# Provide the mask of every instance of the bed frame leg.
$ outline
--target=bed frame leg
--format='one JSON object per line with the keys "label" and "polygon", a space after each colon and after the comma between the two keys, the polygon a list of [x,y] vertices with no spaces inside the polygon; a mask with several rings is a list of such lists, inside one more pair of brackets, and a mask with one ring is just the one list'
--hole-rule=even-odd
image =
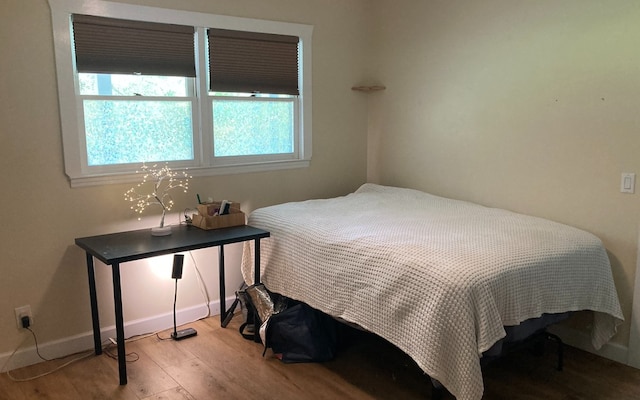
{"label": "bed frame leg", "polygon": [[558,358],[557,363],[557,370],[559,371],[563,371],[563,360],[564,346],[563,342],[557,335],[550,333],[546,332],[546,335],[547,339],[552,341],[556,343],[557,345],[557,354]]}

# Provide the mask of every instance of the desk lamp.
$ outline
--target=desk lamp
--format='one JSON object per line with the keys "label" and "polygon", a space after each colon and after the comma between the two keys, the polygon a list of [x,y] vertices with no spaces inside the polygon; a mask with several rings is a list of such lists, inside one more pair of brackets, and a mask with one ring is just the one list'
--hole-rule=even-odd
{"label": "desk lamp", "polygon": [[182,278],[182,274],[184,258],[184,254],[175,254],[173,260],[172,279],[175,279],[174,301],[173,308],[173,324],[174,330],[171,335],[172,339],[176,340],[180,340],[197,335],[197,331],[192,328],[188,328],[178,331],[176,321],[176,312],[177,292],[178,280]]}

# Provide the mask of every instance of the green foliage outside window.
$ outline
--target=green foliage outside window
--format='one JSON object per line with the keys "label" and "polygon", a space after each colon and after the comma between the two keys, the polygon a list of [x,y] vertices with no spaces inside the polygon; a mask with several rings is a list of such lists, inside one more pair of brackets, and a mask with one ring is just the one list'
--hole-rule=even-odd
{"label": "green foliage outside window", "polygon": [[193,145],[193,130],[191,122],[192,114],[190,101],[136,101],[114,100],[85,100],[84,104],[87,156],[88,166],[108,165],[160,161],[191,160],[194,154]]}
{"label": "green foliage outside window", "polygon": [[233,156],[293,153],[293,103],[289,102],[258,100],[226,100],[214,99],[213,104],[214,128],[214,156]]}
{"label": "green foliage outside window", "polygon": [[[154,76],[79,73],[80,95],[84,96],[83,103],[88,166],[94,166],[147,162],[194,160],[193,101],[193,78]],[[252,97],[248,94],[209,93],[215,97],[213,101],[213,137],[215,157],[287,154],[294,152],[294,98],[266,97]]]}

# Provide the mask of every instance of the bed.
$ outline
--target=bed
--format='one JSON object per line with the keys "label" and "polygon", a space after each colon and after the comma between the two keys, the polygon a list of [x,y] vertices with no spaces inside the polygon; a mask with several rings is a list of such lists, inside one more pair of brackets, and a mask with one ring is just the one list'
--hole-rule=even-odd
{"label": "bed", "polygon": [[[303,302],[332,316],[353,323],[386,339],[411,356],[424,372],[444,385],[458,400],[475,400],[482,398],[483,388],[480,357],[505,336],[505,329],[542,316],[582,310],[593,310],[592,345],[598,349],[610,339],[623,319],[607,254],[600,240],[588,232],[552,221],[462,201],[448,199],[415,190],[366,183],[353,193],[342,197],[288,203],[257,209],[250,214],[248,224],[271,231],[271,237],[261,242],[261,279],[269,290]],[[251,245],[246,245],[243,255],[242,272],[246,282],[253,282],[253,265]]]}

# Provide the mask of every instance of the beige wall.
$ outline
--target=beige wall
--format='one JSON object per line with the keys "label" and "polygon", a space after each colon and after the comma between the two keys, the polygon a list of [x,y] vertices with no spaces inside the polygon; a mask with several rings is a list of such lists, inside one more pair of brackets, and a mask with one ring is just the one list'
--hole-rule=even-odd
{"label": "beige wall", "polygon": [[[91,331],[84,253],[74,245],[74,238],[123,229],[150,227],[157,222],[155,217],[137,223],[122,195],[132,185],[109,185],[72,189],[64,175],[50,11],[46,0],[3,0],[0,4],[0,144],[1,181],[0,276],[0,361],[27,337],[15,326],[14,307],[31,304],[35,319],[34,328],[42,344]],[[176,209],[194,206],[196,193],[241,201],[245,212],[261,206],[293,200],[340,195],[355,189],[366,180],[366,98],[349,89],[361,77],[365,62],[367,0],[307,0],[276,0],[210,1],[206,0],[160,1],[154,0],[135,3],[227,15],[301,23],[313,25],[313,157],[310,168],[193,179],[189,196],[175,195]],[[172,311],[173,289],[171,277],[154,278],[147,263],[123,264],[123,284],[126,320],[139,320]],[[202,304],[204,300],[189,266],[179,289],[179,308]],[[101,317],[103,326],[113,324],[108,268],[98,268],[100,303],[106,311]],[[194,254],[209,286],[211,297],[217,298],[215,259],[216,251]],[[228,285],[228,294],[237,287],[239,275],[235,275],[236,283]],[[161,261],[165,269],[171,258]],[[228,261],[237,266],[237,257]]]}
{"label": "beige wall", "polygon": [[620,194],[620,173],[629,172],[640,173],[640,23],[640,4],[636,1],[563,0],[523,1],[502,0],[472,1],[374,0],[371,39],[375,44],[369,76],[388,86],[385,91],[370,95],[369,179],[386,184],[412,187],[442,195],[552,219],[590,231],[601,238],[609,252],[626,321],[613,341],[625,347],[628,343],[638,235],[639,194]]}

